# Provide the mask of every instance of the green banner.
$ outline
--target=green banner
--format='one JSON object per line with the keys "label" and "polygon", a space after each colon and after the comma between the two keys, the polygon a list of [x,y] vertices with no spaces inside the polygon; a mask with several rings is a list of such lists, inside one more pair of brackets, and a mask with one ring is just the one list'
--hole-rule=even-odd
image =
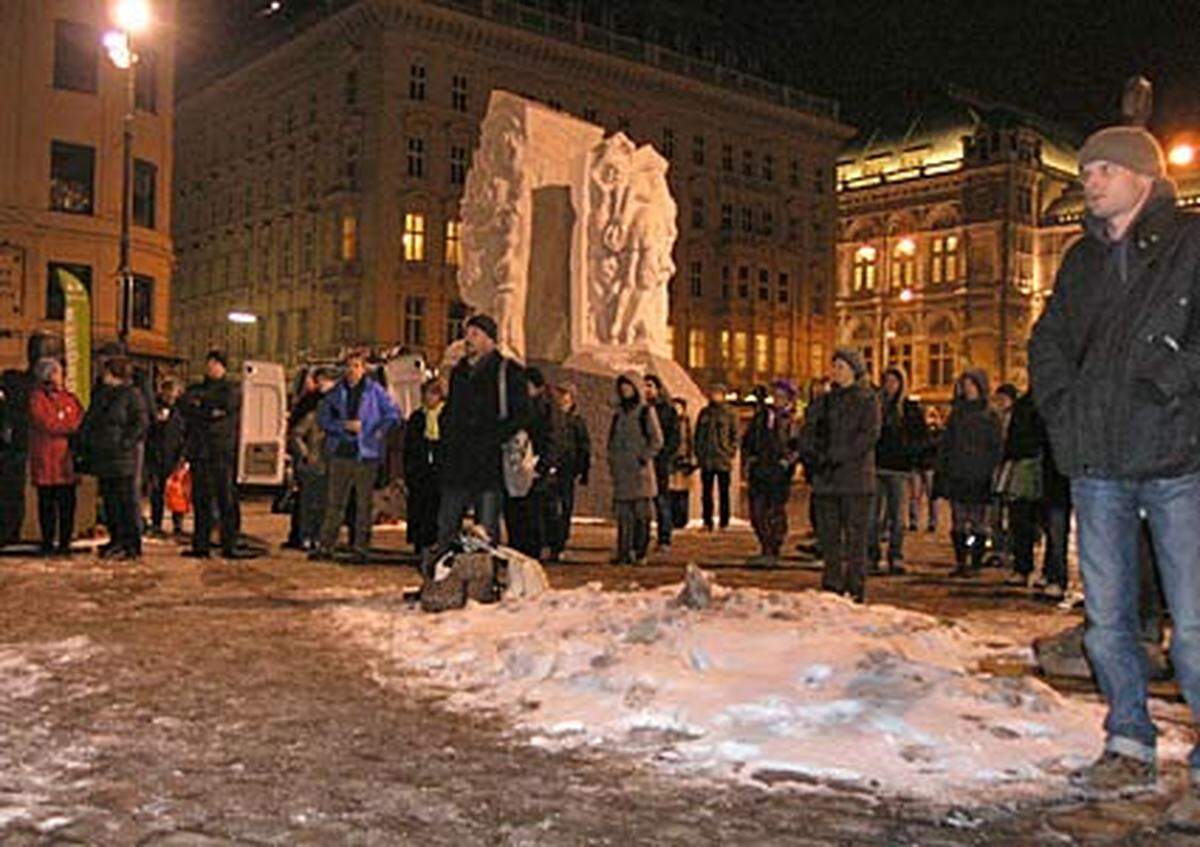
{"label": "green banner", "polygon": [[79,400],[85,409],[89,406],[91,381],[91,308],[89,292],[80,280],[68,271],[57,268],[58,280],[64,294],[65,305],[64,322],[64,343],[66,359],[66,386]]}

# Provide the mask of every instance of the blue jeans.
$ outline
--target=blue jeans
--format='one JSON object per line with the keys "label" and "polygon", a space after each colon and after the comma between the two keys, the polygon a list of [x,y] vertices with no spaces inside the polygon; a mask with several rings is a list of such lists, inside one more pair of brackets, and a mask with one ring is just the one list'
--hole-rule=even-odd
{"label": "blue jeans", "polygon": [[[1154,761],[1157,733],[1147,710],[1148,665],[1140,640],[1139,609],[1139,512],[1144,512],[1151,531],[1164,594],[1175,624],[1169,654],[1181,689],[1196,721],[1200,714],[1200,473],[1183,477],[1142,481],[1077,478],[1071,483],[1079,530],[1080,566],[1084,583],[1087,626],[1084,644],[1109,710],[1105,723],[1108,750],[1148,761]],[[1188,756],[1193,776],[1200,776],[1200,744]]]}
{"label": "blue jeans", "polygon": [[876,564],[881,560],[881,525],[884,512],[889,523],[888,558],[889,563],[903,561],[903,536],[904,532],[903,513],[904,495],[908,474],[902,472],[878,471],[877,476],[877,487],[869,518],[868,541],[871,561]]}
{"label": "blue jeans", "polygon": [[469,506],[473,506],[475,522],[484,527],[492,543],[500,543],[500,516],[503,503],[503,493],[499,489],[474,492],[466,488],[452,487],[443,487],[438,512],[438,531],[437,540],[439,548],[446,548],[461,532],[463,519]]}

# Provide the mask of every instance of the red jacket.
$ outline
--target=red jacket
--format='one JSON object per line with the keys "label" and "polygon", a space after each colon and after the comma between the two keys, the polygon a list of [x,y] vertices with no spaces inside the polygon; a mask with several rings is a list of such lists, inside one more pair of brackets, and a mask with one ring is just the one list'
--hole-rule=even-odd
{"label": "red jacket", "polygon": [[77,481],[68,437],[77,431],[81,424],[83,412],[80,402],[71,392],[40,385],[31,392],[29,404],[30,408],[29,451],[32,481],[36,486],[71,485]]}

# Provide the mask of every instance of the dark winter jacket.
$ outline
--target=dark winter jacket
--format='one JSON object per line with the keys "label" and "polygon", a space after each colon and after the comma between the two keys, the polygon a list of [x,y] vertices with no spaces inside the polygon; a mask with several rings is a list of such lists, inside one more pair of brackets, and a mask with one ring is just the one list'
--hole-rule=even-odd
{"label": "dark winter jacket", "polygon": [[819,495],[866,495],[875,493],[877,480],[874,453],[880,430],[880,410],[875,393],[865,385],[856,384],[845,388],[836,385],[818,398],[808,407],[801,440],[802,455],[809,470],[813,493]]}
{"label": "dark winter jacket", "polygon": [[621,376],[616,383],[626,382],[634,388],[635,400],[622,401],[618,392],[618,404],[611,423],[608,442],[608,459],[615,501],[623,501],[653,498],[659,493],[653,459],[663,450],[663,435],[655,409],[642,401],[640,378],[636,375]]}
{"label": "dark winter jacket", "polygon": [[738,449],[737,416],[725,402],[715,403],[711,402],[701,410],[696,423],[694,441],[694,448],[697,461],[701,469],[711,471],[730,471]]}
{"label": "dark winter jacket", "polygon": [[1018,398],[1012,407],[1010,421],[1005,439],[1003,459],[1008,460],[1017,460],[1039,458],[1046,446],[1047,438],[1044,425],[1038,413],[1031,393],[1027,392]]}
{"label": "dark winter jacket", "polygon": [[800,458],[799,444],[801,429],[794,408],[779,409],[763,404],[756,412],[742,439],[741,449],[748,476],[751,495],[763,494],[778,499],[786,499],[789,493],[795,470]]}
{"label": "dark winter jacket", "polygon": [[[388,392],[372,377],[363,375],[362,393],[356,414],[350,415],[350,386],[344,378],[322,399],[318,409],[318,421],[326,436],[324,445],[327,456],[346,455],[365,461],[378,461],[383,457],[385,439],[389,430],[399,422],[399,413]],[[360,428],[357,433],[347,430],[346,423],[350,420],[359,420]]]}
{"label": "dark winter jacket", "polygon": [[564,414],[565,426],[565,442],[563,452],[563,463],[560,473],[564,482],[571,482],[577,480],[585,486],[588,482],[591,464],[591,451],[590,436],[586,422],[573,405],[571,409]]}
{"label": "dark winter jacket", "polygon": [[444,485],[464,488],[472,492],[504,489],[500,446],[519,430],[528,428],[530,409],[526,378],[523,369],[515,362],[509,361],[506,367],[508,418],[501,422],[499,412],[499,376],[502,357],[495,351],[473,364],[465,358],[456,365],[450,375],[448,401],[439,421],[445,452]]}
{"label": "dark winter jacket", "polygon": [[[427,491],[437,492],[440,487],[444,458],[443,440],[439,431],[439,438],[435,440],[427,438],[425,434],[428,410],[423,406],[415,410],[406,422],[403,452],[404,477],[410,496],[417,495]],[[443,404],[442,415],[445,409]]]}
{"label": "dark winter jacket", "polygon": [[178,402],[186,423],[184,456],[192,462],[219,459],[231,461],[236,457],[241,403],[240,387],[226,377],[218,379],[207,377],[201,382],[190,386]]}
{"label": "dark winter jacket", "polygon": [[1058,466],[1066,475],[1121,479],[1169,478],[1200,471],[1200,261],[1200,216],[1176,210],[1173,184],[1159,180],[1146,205],[1121,242],[1110,241],[1103,221],[1087,217],[1085,236],[1068,251],[1059,270],[1048,307],[1035,326],[1029,346],[1030,369],[1035,398],[1049,432]]}
{"label": "dark winter jacket", "polygon": [[163,480],[171,473],[182,458],[186,427],[182,412],[176,403],[169,405],[159,402],[154,417],[151,422],[146,444],[145,460],[147,472]]}
{"label": "dark winter jacket", "polygon": [[[1002,457],[1003,447],[999,415],[988,406],[988,379],[982,371],[969,371],[959,380],[951,413],[941,440],[937,469],[938,478],[936,490],[951,501],[970,504],[988,504],[991,499],[994,473]],[[962,393],[962,385],[968,380],[974,381],[980,390],[980,398],[968,401]]]}
{"label": "dark winter jacket", "polygon": [[899,379],[900,387],[895,398],[889,400],[884,390],[880,389],[881,424],[880,437],[876,447],[876,465],[879,470],[904,473],[912,471],[917,467],[928,442],[928,432],[920,406],[914,401],[906,397],[905,377],[902,371],[893,368],[886,371]]}
{"label": "dark winter jacket", "polygon": [[659,491],[665,493],[668,489],[669,477],[680,448],[682,434],[677,413],[670,399],[662,390],[653,406],[661,428],[663,443],[654,460],[654,468]]}
{"label": "dark winter jacket", "polygon": [[138,446],[145,439],[148,427],[148,417],[139,389],[129,384],[114,386],[104,384],[95,392],[81,429],[81,438],[87,457],[88,471],[99,478],[133,477],[136,471]]}

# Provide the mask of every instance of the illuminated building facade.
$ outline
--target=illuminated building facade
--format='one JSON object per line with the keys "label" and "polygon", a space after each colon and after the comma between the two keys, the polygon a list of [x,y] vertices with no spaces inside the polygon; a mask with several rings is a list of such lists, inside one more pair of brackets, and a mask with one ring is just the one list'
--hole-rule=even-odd
{"label": "illuminated building facade", "polygon": [[[674,353],[702,385],[718,379],[743,388],[778,375],[804,376],[828,357],[834,338],[835,161],[850,130],[838,121],[835,104],[709,61],[629,38],[601,26],[523,4],[362,0],[337,7],[251,56],[197,82],[178,102],[176,343],[194,363],[209,345],[285,362],[335,355],[342,345],[405,346],[437,361],[447,343],[460,335],[467,312],[457,298],[457,267],[461,259],[460,196],[491,89],[509,90],[652,144],[670,160],[670,186],[680,209],[670,312]],[[253,326],[231,326],[225,316],[234,309],[258,316]]]}

